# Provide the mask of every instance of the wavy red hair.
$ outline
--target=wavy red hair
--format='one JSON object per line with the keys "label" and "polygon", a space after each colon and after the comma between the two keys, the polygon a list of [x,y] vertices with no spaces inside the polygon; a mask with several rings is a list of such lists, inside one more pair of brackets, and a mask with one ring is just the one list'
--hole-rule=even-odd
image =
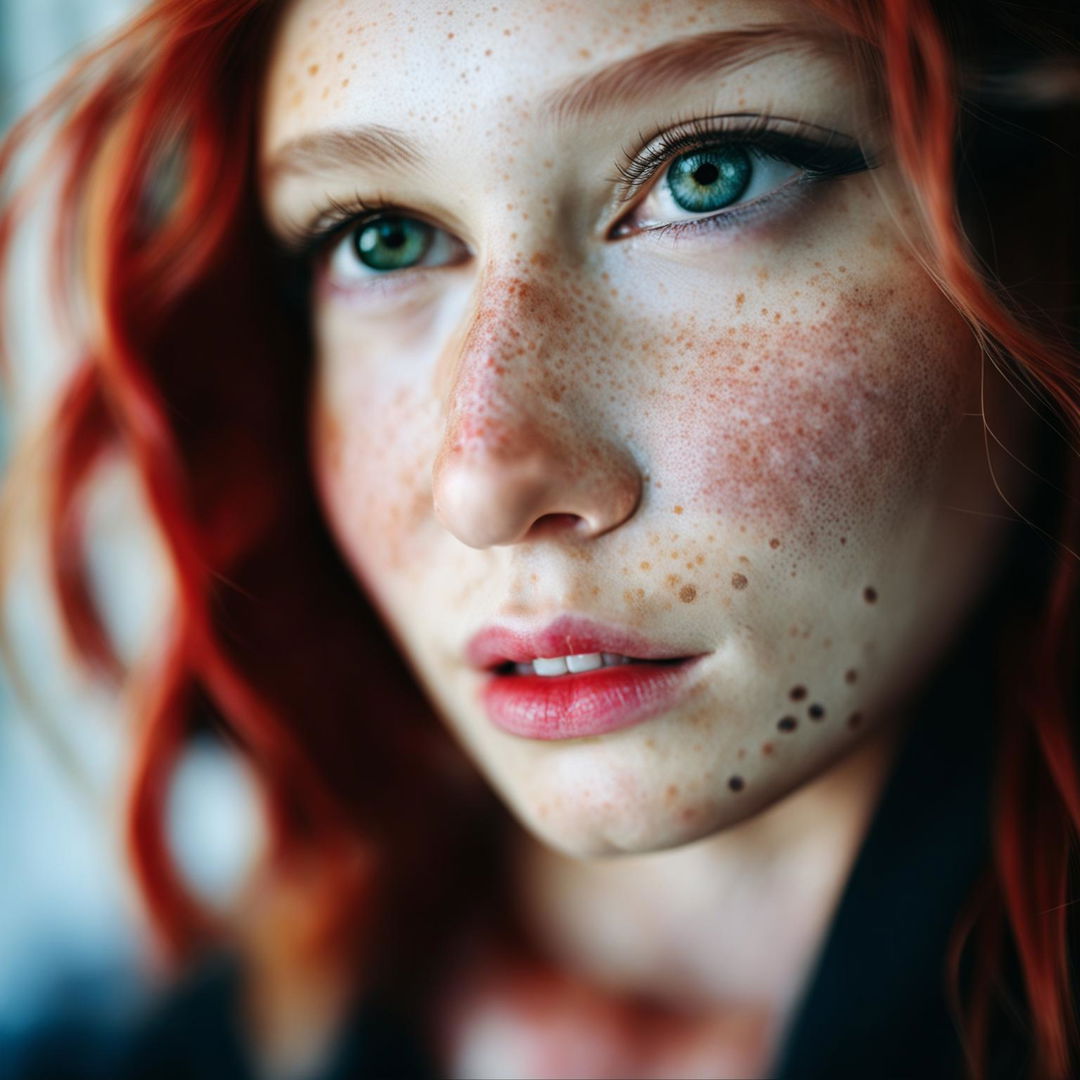
{"label": "wavy red hair", "polygon": [[[481,804],[455,781],[452,751],[327,536],[308,475],[304,408],[310,351],[303,313],[283,302],[273,249],[259,215],[254,169],[261,72],[280,4],[259,0],[156,0],[113,41],[82,61],[9,135],[0,154],[1,177],[42,128],[55,127],[41,170],[62,176],[55,252],[68,310],[95,313],[81,332],[84,348],[50,418],[48,545],[54,591],[73,650],[94,673],[119,682],[127,677],[87,586],[81,497],[107,452],[118,448],[134,462],[151,515],[165,542],[176,585],[176,616],[155,660],[152,694],[141,700],[126,821],[135,872],[164,941],[181,957],[221,930],[186,890],[170,856],[163,819],[168,780],[187,738],[202,725],[221,731],[253,761],[266,792],[279,862],[312,850],[329,870],[324,936],[358,947],[376,939],[385,959],[436,940],[446,922],[424,914],[461,910],[437,897],[464,878],[458,866],[492,877],[491,860],[469,859],[468,822]],[[958,987],[964,955],[975,956],[971,991],[956,1001],[974,1076],[985,1074],[997,987],[1010,948],[1021,971],[1038,1075],[1065,1078],[1076,1064],[1077,1038],[1068,953],[1072,868],[1080,826],[1080,778],[1076,748],[1076,582],[1080,544],[1080,371],[1060,320],[1043,316],[968,240],[958,146],[968,146],[968,176],[978,169],[979,132],[994,129],[990,110],[963,110],[983,56],[993,55],[992,27],[1032,64],[1046,57],[1046,41],[1024,31],[1020,48],[996,5],[936,7],[928,0],[822,0],[816,5],[847,30],[856,53],[884,91],[898,159],[923,212],[929,269],[984,343],[986,362],[998,365],[1061,434],[1050,457],[1059,494],[1038,526],[1051,533],[1044,595],[1005,630],[1013,662],[1003,681],[991,872],[957,929],[951,976]],[[0,213],[0,252],[5,253],[34,188],[32,179],[16,189]],[[1067,23],[1043,12],[1051,48],[1061,49]],[[457,814],[419,816],[419,801],[440,800]],[[1051,255],[1050,276],[1071,279],[1066,256]],[[375,855],[355,873],[357,844]]]}

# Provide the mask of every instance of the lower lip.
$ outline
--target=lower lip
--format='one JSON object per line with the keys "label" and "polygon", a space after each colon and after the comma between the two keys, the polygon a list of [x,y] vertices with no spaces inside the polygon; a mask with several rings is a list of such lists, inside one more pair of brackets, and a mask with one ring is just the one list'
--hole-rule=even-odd
{"label": "lower lip", "polygon": [[590,672],[557,676],[517,675],[492,675],[482,692],[482,701],[492,724],[505,732],[537,740],[557,740],[600,735],[638,724],[672,708],[686,688],[689,674],[699,658],[694,657],[674,664],[641,662],[601,668]]}

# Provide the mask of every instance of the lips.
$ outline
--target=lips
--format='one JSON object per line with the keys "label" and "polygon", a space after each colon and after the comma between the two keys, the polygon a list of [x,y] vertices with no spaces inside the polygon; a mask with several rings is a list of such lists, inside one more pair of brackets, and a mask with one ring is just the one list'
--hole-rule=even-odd
{"label": "lips", "polygon": [[[526,738],[552,740],[596,736],[638,724],[674,707],[689,688],[690,675],[703,654],[651,641],[621,629],[603,626],[577,616],[565,615],[538,631],[520,631],[497,626],[484,629],[468,643],[466,652],[470,665],[488,674],[479,695],[490,722],[503,731]],[[609,653],[628,658],[630,662],[559,675],[519,674],[516,665],[526,665],[537,659]]]}
{"label": "lips", "polygon": [[686,658],[691,652],[653,642],[627,631],[602,625],[578,616],[563,615],[538,631],[516,631],[508,627],[494,626],[484,629],[472,638],[466,647],[466,656],[471,666],[480,670],[493,670],[505,663],[525,663],[541,658],[603,653],[615,654],[638,660],[673,660]]}

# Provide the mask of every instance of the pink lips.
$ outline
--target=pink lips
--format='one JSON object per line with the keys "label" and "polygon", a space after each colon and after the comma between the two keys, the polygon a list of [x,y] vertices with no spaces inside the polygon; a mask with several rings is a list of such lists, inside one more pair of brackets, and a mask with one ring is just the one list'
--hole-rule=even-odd
{"label": "pink lips", "polygon": [[[620,629],[608,628],[581,617],[566,615],[536,632],[523,632],[496,626],[481,631],[469,642],[466,652],[470,665],[490,673],[481,691],[481,699],[490,720],[499,729],[528,738],[552,740],[598,735],[638,724],[672,707],[686,687],[691,670],[702,655],[660,645]],[[575,674],[548,676],[511,674],[508,665],[541,658],[605,652],[630,657],[637,662]]]}

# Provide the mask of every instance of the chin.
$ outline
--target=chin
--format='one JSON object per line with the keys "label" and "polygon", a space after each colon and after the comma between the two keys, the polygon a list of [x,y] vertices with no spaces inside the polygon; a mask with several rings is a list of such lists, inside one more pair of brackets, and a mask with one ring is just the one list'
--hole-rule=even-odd
{"label": "chin", "polygon": [[758,812],[771,801],[759,798],[738,801],[711,792],[681,796],[678,783],[662,784],[658,791],[630,797],[615,790],[598,791],[596,786],[568,796],[564,793],[539,794],[534,790],[523,798],[509,800],[519,822],[542,844],[568,857],[583,860],[623,855],[640,855],[671,850],[706,838],[738,824]]}

